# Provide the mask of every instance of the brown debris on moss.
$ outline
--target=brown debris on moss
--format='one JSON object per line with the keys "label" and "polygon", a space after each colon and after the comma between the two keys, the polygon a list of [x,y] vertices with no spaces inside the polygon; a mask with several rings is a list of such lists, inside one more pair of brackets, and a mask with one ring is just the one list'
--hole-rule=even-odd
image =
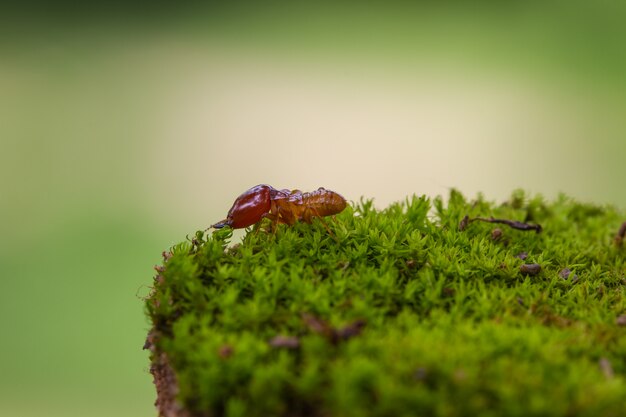
{"label": "brown debris on moss", "polygon": [[616,235],[614,241],[615,239],[615,244],[619,247],[621,247],[626,236],[626,222],[624,222],[621,226]]}
{"label": "brown debris on moss", "polygon": [[178,389],[178,385],[175,374],[170,364],[166,354],[162,352],[154,352],[153,359],[150,371],[153,377],[157,393],[157,397],[155,405],[159,413],[159,417],[192,417],[192,414],[188,411],[177,401]]}
{"label": "brown debris on moss", "polygon": [[540,273],[541,269],[541,265],[537,264],[522,264],[519,269],[521,273],[525,275],[534,276]]}
{"label": "brown debris on moss", "polygon": [[468,215],[464,216],[459,225],[459,230],[461,231],[465,230],[470,223],[477,221],[492,223],[503,224],[508,226],[514,229],[522,231],[534,231],[537,233],[541,233],[543,229],[541,225],[537,224],[524,223],[524,222],[493,218],[485,218],[479,217],[471,218],[470,219]]}
{"label": "brown debris on moss", "polygon": [[278,335],[271,339],[269,343],[272,347],[277,348],[297,349],[300,345],[299,339],[294,336],[290,336]]}

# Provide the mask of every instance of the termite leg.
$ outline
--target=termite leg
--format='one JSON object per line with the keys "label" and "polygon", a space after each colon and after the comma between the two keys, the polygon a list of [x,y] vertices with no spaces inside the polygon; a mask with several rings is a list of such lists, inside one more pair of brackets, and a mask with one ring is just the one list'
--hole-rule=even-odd
{"label": "termite leg", "polygon": [[308,216],[308,223],[310,223],[312,218],[313,216],[314,217],[318,218],[331,237],[337,242],[340,243],[335,235],[331,230],[328,225],[325,221],[322,216],[320,216],[316,209],[312,208],[307,209],[312,211],[312,216],[311,215],[304,217],[307,218]]}
{"label": "termite leg", "polygon": [[256,236],[258,233],[261,227],[261,222],[257,222],[253,227],[253,236],[257,237]]}
{"label": "termite leg", "polygon": [[331,237],[338,243],[339,243],[339,241],[337,237],[332,231],[322,217],[318,217],[322,224],[328,232]]}
{"label": "termite leg", "polygon": [[275,201],[271,201],[270,210],[270,212],[265,216],[271,221],[270,226],[270,230],[273,236],[274,235],[275,235],[278,227],[279,217],[279,212],[278,207]]}
{"label": "termite leg", "polygon": [[278,204],[274,201],[272,201],[270,211],[265,217],[269,219],[271,223],[270,229],[273,235],[275,235],[278,228],[278,224],[282,223],[285,224],[289,224],[284,218],[284,216],[281,216],[281,212]]}
{"label": "termite leg", "polygon": [[268,215],[267,217],[270,221],[269,231],[273,234],[271,235],[275,235],[278,228],[279,220],[277,215]]}

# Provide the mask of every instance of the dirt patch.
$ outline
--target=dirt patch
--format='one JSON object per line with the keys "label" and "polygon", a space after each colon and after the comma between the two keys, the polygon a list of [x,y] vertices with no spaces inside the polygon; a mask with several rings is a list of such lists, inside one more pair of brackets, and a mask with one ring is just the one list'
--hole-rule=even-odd
{"label": "dirt patch", "polygon": [[152,366],[151,364],[150,372],[153,376],[157,394],[155,405],[159,413],[159,417],[192,417],[192,415],[180,405],[176,399],[178,392],[178,385],[176,377],[166,354],[155,349],[153,341],[155,332],[151,332],[146,343],[149,349],[153,351]]}

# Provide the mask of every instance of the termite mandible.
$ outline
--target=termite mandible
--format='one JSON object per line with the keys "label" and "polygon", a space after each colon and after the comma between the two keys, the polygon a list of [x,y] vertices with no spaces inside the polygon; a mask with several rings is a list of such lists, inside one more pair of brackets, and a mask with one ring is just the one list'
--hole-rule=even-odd
{"label": "termite mandible", "polygon": [[321,187],[314,191],[304,193],[299,190],[291,190],[286,189],[278,190],[269,185],[262,184],[251,188],[238,197],[229,211],[226,219],[210,226],[217,229],[228,226],[234,229],[244,228],[256,224],[264,218],[270,219],[273,224],[283,223],[281,224],[294,225],[298,220],[310,224],[315,216],[321,220],[326,229],[330,232],[322,217],[334,215],[343,211],[347,205],[346,200],[338,193]]}

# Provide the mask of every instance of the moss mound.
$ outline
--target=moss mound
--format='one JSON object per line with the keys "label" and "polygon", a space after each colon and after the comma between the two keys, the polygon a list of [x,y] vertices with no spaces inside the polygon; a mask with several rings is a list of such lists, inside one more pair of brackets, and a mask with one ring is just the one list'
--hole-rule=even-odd
{"label": "moss mound", "polygon": [[[516,191],[506,203],[497,205],[482,198],[470,202],[454,190],[446,204],[439,198],[413,197],[377,212],[370,201],[362,201],[328,222],[333,236],[318,222],[279,227],[276,233],[248,232],[242,243],[228,248],[231,231],[223,229],[208,235],[201,233],[166,252],[146,305],[153,327],[146,345],[151,351],[161,416],[459,416],[463,415],[626,416],[626,251],[614,238],[626,215],[615,208],[581,204],[562,196],[552,203]],[[491,217],[541,225],[541,232],[470,219]]]}

